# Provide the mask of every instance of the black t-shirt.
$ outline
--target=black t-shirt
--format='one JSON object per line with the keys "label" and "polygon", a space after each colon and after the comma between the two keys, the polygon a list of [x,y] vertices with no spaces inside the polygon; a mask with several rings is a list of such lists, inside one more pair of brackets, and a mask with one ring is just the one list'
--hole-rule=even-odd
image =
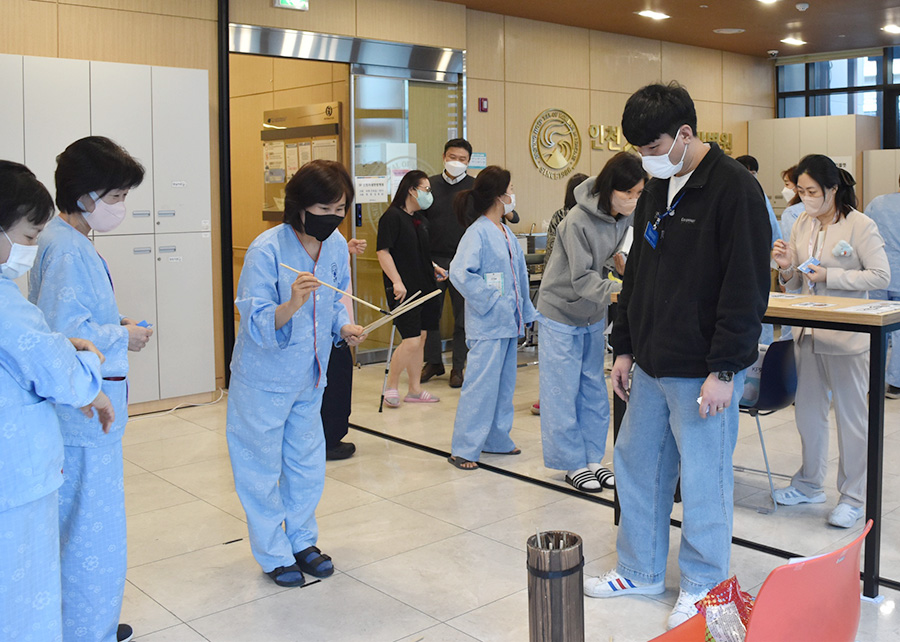
{"label": "black t-shirt", "polygon": [[[428,223],[419,211],[411,215],[397,207],[391,205],[379,218],[377,237],[377,250],[389,250],[401,278],[410,296],[419,289],[425,294],[435,289],[436,285],[429,246]],[[390,279],[383,274],[384,285],[386,289],[392,285]]]}

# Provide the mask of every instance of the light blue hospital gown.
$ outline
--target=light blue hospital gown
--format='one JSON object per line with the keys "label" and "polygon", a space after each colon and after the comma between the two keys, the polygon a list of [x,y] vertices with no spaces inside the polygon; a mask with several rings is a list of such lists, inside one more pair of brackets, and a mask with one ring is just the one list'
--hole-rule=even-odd
{"label": "light blue hospital gown", "polygon": [[[891,282],[886,290],[869,291],[869,298],[896,301],[900,301],[900,193],[896,192],[878,196],[871,201],[864,212],[875,222],[885,242],[885,251],[889,261],[891,272]],[[886,383],[895,387],[900,387],[900,331],[894,331],[889,334],[892,350],[886,373]]]}
{"label": "light blue hospital gown", "polygon": [[321,285],[282,328],[275,330],[275,308],[291,298],[291,286],[298,276],[278,263],[314,274],[319,280],[346,291],[349,286],[349,254],[346,242],[336,230],[321,246],[317,261],[310,257],[291,226],[283,224],[264,232],[251,243],[244,260],[235,302],[241,321],[233,352],[227,418],[227,438],[237,494],[246,513],[252,553],[264,572],[295,564],[293,554],[316,544],[318,531],[314,513],[323,490],[325,473],[325,446],[320,410],[332,345],[340,340],[340,328],[351,321],[338,293]]}
{"label": "light blue hospital gown", "polygon": [[84,338],[93,342],[106,358],[100,370],[104,378],[102,388],[112,401],[117,419],[108,434],[103,434],[98,419],[85,417],[75,406],[57,405],[57,411],[65,445],[64,483],[59,492],[64,638],[67,642],[115,642],[124,591],[127,564],[122,445],[122,438],[127,419],[128,331],[121,323],[108,268],[88,238],[57,216],[49,222],[40,236],[38,255],[30,275],[29,297],[43,312],[51,328],[67,336]]}
{"label": "light blue hospital gown", "polygon": [[85,406],[100,392],[100,361],[93,353],[77,352],[67,338],[50,330],[40,310],[26,301],[14,281],[0,276],[0,404],[0,640],[22,642],[46,642],[62,640],[57,489],[62,485],[63,443],[56,413],[51,402]]}
{"label": "light blue hospital gown", "polygon": [[524,335],[525,325],[537,319],[537,313],[530,299],[528,276],[523,252],[511,230],[504,225],[505,234],[487,217],[481,215],[464,233],[450,267],[450,280],[465,299],[466,343],[469,349],[465,379],[457,408],[451,449],[454,456],[477,462],[482,452],[495,453],[509,452],[516,447],[509,435],[513,420],[513,395],[515,387],[517,366],[517,338]]}

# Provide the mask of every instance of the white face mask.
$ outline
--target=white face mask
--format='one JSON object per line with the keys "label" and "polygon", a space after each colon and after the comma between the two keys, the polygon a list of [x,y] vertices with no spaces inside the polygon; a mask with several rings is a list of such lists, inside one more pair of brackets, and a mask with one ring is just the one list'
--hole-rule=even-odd
{"label": "white face mask", "polygon": [[642,165],[645,171],[657,178],[662,179],[668,179],[681,171],[686,153],[687,145],[685,145],[681,159],[677,164],[673,164],[669,159],[669,155],[673,149],[678,139],[677,133],[671,147],[666,154],[655,156],[642,156]]}
{"label": "white face mask", "polygon": [[9,279],[15,279],[21,276],[31,269],[34,263],[38,249],[37,245],[28,246],[12,242],[7,233],[0,228],[0,230],[9,242],[11,246],[9,256],[6,262],[0,265],[0,274]]}
{"label": "white face mask", "polygon": [[451,177],[455,178],[461,175],[465,172],[467,168],[466,164],[459,161],[453,160],[448,160],[450,161],[445,161],[444,166],[445,172]]}
{"label": "white face mask", "polygon": [[126,207],[124,201],[113,204],[108,204],[100,198],[96,192],[90,192],[89,197],[93,199],[94,203],[94,208],[93,212],[88,213],[79,200],[78,205],[82,211],[85,219],[90,226],[94,231],[103,233],[112,231],[120,225],[124,219],[126,214]]}
{"label": "white face mask", "polygon": [[501,198],[501,203],[503,204],[504,210],[504,216],[510,214],[515,208],[516,201],[515,198],[515,194],[511,194],[507,193],[506,195],[511,199],[511,203],[505,203]]}
{"label": "white face mask", "polygon": [[790,202],[796,195],[795,191],[785,185],[781,193],[783,197],[786,202]]}
{"label": "white face mask", "polygon": [[614,190],[611,195],[611,206],[613,213],[628,216],[633,213],[637,203],[638,198],[627,199],[629,198],[620,198]]}

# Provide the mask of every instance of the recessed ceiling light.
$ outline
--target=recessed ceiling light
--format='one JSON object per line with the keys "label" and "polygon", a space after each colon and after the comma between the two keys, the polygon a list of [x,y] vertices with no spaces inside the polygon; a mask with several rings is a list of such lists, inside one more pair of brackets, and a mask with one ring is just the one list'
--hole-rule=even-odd
{"label": "recessed ceiling light", "polygon": [[760,0],[758,1],[764,4],[772,4],[778,0]]}
{"label": "recessed ceiling light", "polygon": [[656,20],[668,19],[670,16],[663,13],[650,10],[646,10],[637,12],[638,15]]}
{"label": "recessed ceiling light", "polygon": [[900,34],[900,26],[894,25],[895,24],[890,24],[883,27],[882,26],[882,30],[888,33],[895,34]]}
{"label": "recessed ceiling light", "polygon": [[746,30],[739,28],[722,28],[718,29],[714,29],[713,32],[719,34],[730,35],[744,33]]}
{"label": "recessed ceiling light", "polygon": [[787,37],[789,38],[782,39],[781,42],[786,44],[798,46],[807,44],[806,41],[791,37]]}

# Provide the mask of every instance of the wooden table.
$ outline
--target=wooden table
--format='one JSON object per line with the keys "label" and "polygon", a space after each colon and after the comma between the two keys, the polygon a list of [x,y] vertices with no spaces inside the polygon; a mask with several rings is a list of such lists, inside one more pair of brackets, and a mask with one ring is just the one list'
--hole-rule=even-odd
{"label": "wooden table", "polygon": [[[765,323],[866,333],[870,338],[866,518],[875,522],[866,540],[863,570],[863,595],[872,598],[876,597],[881,583],[900,589],[900,583],[880,577],[880,562],[883,456],[885,374],[888,332],[900,329],[900,310],[869,312],[849,311],[847,309],[872,304],[872,300],[837,297],[773,294],[763,319]],[[613,412],[614,438],[617,434],[626,406],[625,402],[614,396]],[[610,319],[614,319],[613,311],[618,297],[614,296],[610,308]],[[791,556],[789,552],[766,547],[768,551]],[[618,502],[616,498],[616,523],[618,523]]]}

